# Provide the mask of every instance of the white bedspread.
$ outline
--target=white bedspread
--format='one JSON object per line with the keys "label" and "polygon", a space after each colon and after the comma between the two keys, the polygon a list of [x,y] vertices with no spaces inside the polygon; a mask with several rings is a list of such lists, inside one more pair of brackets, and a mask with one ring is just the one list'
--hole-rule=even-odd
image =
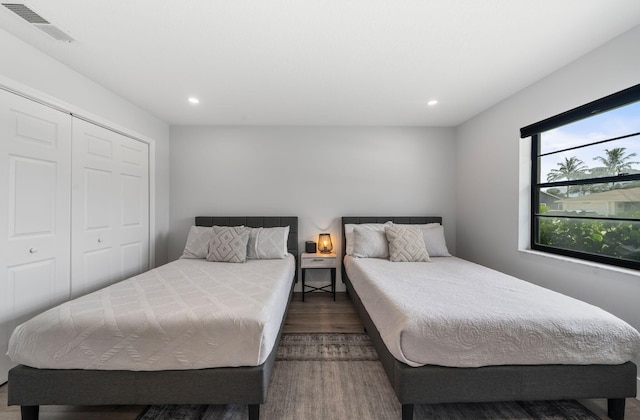
{"label": "white bedspread", "polygon": [[383,341],[395,358],[411,366],[434,365],[457,367],[474,367],[511,364],[619,364],[630,360],[640,353],[640,334],[630,325],[600,308],[482,266],[454,257],[434,258],[428,263],[400,263],[374,258],[357,258],[346,256],[345,268],[356,291],[381,334]]}
{"label": "white bedspread", "polygon": [[11,336],[8,355],[14,362],[33,367],[59,369],[144,370],[200,369],[227,366],[256,366],[263,363],[273,348],[286,309],[295,268],[295,259],[289,254],[285,259],[269,260],[252,260],[242,264],[210,262],[196,259],[181,259],[55,307],[18,326]]}

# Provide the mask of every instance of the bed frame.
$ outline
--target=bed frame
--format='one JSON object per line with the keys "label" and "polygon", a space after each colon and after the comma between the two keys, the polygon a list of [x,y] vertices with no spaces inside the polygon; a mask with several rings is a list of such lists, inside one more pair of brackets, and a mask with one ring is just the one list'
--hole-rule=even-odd
{"label": "bed frame", "polygon": [[[608,416],[615,420],[624,419],[625,397],[636,397],[636,365],[631,362],[618,365],[506,365],[475,368],[459,368],[430,365],[412,367],[395,359],[385,345],[379,332],[350,281],[342,263],[342,278],[379,356],[381,362],[399,401],[402,405],[402,420],[413,419],[413,404],[542,400],[608,398]],[[399,224],[409,224],[442,223],[442,217],[342,217],[343,260],[346,252],[345,224],[384,223],[389,220]]]}
{"label": "bed frame", "polygon": [[[285,312],[273,350],[262,365],[247,367],[226,367],[192,370],[136,371],[113,370],[39,369],[18,365],[9,371],[8,394],[8,405],[21,405],[22,420],[38,420],[39,405],[142,405],[165,404],[248,404],[249,420],[259,420],[260,405],[266,401],[267,390],[286,316]],[[197,226],[224,226],[273,227],[290,226],[288,241],[288,251],[298,259],[298,217],[214,217],[202,216],[194,218]],[[291,285],[289,300],[290,302],[297,277],[297,263],[296,274]]]}

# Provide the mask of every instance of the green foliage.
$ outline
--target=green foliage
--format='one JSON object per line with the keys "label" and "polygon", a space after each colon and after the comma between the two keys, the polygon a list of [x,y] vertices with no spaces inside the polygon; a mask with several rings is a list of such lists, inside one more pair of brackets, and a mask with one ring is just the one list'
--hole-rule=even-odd
{"label": "green foliage", "polygon": [[640,261],[640,222],[628,221],[615,221],[556,218],[539,218],[539,244],[565,249],[629,260]]}

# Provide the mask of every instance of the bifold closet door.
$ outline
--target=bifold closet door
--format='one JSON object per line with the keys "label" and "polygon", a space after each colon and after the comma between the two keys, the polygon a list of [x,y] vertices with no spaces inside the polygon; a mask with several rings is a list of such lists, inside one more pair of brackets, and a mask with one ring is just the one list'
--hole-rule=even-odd
{"label": "bifold closet door", "polygon": [[0,309],[0,384],[7,380],[7,371],[12,365],[6,355],[8,339],[15,326],[36,314],[69,298],[70,286],[70,244],[71,116],[20,96],[0,89]]}
{"label": "bifold closet door", "polygon": [[73,121],[72,164],[72,248],[71,289],[72,297],[79,296],[148,270],[149,266],[149,154],[148,145],[107,129],[74,117]]}

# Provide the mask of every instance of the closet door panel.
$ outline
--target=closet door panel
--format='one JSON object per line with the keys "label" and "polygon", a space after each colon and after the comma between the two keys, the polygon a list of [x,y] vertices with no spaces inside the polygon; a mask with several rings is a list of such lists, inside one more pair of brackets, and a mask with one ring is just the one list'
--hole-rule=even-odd
{"label": "closet door panel", "polygon": [[147,144],[124,138],[121,147],[120,177],[121,195],[122,199],[121,204],[121,256],[122,270],[126,278],[149,269],[149,195],[148,162],[149,151]]}
{"label": "closet door panel", "polygon": [[119,242],[118,231],[119,202],[116,167],[115,163],[119,146],[119,139],[116,133],[79,119],[73,119],[73,178],[72,213],[74,221],[72,228],[72,297],[76,297],[104,287],[121,278],[119,252],[113,248]]}
{"label": "closet door panel", "polygon": [[84,228],[85,232],[91,232],[108,231],[113,229],[112,222],[113,190],[112,182],[113,172],[109,171],[91,168],[84,168],[84,177],[82,187],[82,193],[84,196],[84,218],[85,224]]}
{"label": "closet door panel", "polygon": [[56,282],[56,264],[54,259],[48,259],[35,262],[16,265],[8,267],[7,274],[8,294],[12,303],[11,312],[18,318],[37,313],[42,311],[43,306],[48,307],[53,306],[56,302],[54,298],[56,292],[55,288]]}
{"label": "closet door panel", "polygon": [[82,273],[76,273],[72,281],[74,294],[75,297],[88,293],[104,285],[111,284],[113,273],[112,267],[114,266],[113,257],[113,250],[110,246],[103,248],[84,252],[80,257],[84,260],[80,264],[83,270]]}
{"label": "closet door panel", "polygon": [[[23,240],[26,244],[30,239],[43,240],[55,238],[56,230],[56,207],[57,193],[56,182],[57,162],[21,156],[9,156],[9,176],[8,183],[9,191],[7,199],[10,204],[8,211],[9,215],[9,238],[16,241]],[[12,251],[21,252],[17,248]]]}
{"label": "closet door panel", "polygon": [[6,372],[11,363],[5,355],[9,335],[17,325],[32,316],[68,298],[70,290],[70,208],[71,156],[71,116],[6,91],[0,89],[0,195],[3,199],[0,205],[0,384],[6,380]]}
{"label": "closet door panel", "polygon": [[122,237],[121,256],[122,272],[125,277],[130,277],[148,269],[148,259],[146,253],[148,254],[148,249],[145,245],[148,232],[146,228],[148,221],[144,216],[147,211],[142,200],[146,195],[143,178],[139,176],[135,176],[127,174],[122,174],[121,179],[122,195],[123,199],[121,209],[122,218],[121,233]]}
{"label": "closet door panel", "polygon": [[74,216],[72,260],[72,296],[76,297],[139,273],[148,269],[149,226],[148,211],[148,145],[87,122],[75,119],[73,133],[73,203],[72,212]]}

